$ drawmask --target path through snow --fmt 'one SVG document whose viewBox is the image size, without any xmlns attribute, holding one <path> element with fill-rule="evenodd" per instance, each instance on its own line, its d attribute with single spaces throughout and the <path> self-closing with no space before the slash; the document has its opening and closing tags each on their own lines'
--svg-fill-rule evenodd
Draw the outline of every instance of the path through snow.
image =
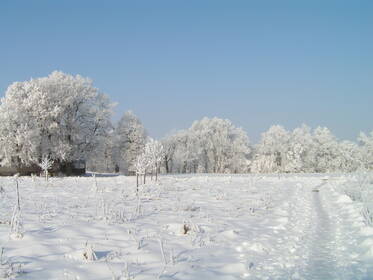
<svg viewBox="0 0 373 280">
<path fill-rule="evenodd" d="M 314 279 L 371 279 L 367 274 L 366 264 L 358 261 L 359 248 L 357 242 L 358 235 L 354 234 L 352 220 L 362 227 L 361 219 L 354 220 L 357 216 L 349 215 L 341 215 L 341 205 L 335 202 L 339 198 L 330 184 L 324 182 L 314 187 L 310 192 L 310 188 L 306 188 L 301 192 L 296 195 L 302 195 L 303 207 L 296 209 L 298 212 L 295 216 L 306 221 L 301 243 L 297 251 L 296 259 L 302 260 L 297 268 L 297 272 L 293 274 L 290 278 L 297 279 L 305 279 L 309 280 Z"/>
<path fill-rule="evenodd" d="M 336 276 L 337 269 L 336 258 L 335 254 L 336 250 L 335 235 L 335 229 L 331 223 L 331 219 L 324 205 L 321 197 L 324 193 L 316 192 L 312 192 L 312 209 L 313 213 L 312 221 L 313 229 L 309 233 L 309 247 L 310 253 L 308 257 L 307 279 L 341 279 Z"/>
</svg>

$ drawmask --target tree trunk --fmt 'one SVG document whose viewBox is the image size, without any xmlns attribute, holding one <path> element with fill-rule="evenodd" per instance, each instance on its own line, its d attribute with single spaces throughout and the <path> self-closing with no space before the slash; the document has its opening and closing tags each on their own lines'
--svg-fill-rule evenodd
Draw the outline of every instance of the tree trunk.
<svg viewBox="0 0 373 280">
<path fill-rule="evenodd" d="M 17 197 L 17 205 L 19 212 L 21 208 L 20 205 L 20 198 L 19 189 L 18 178 L 16 178 L 16 183 Z"/>
<path fill-rule="evenodd" d="M 156 163 L 155 174 L 155 180 L 157 183 L 158 175 L 158 167 Z"/>
<path fill-rule="evenodd" d="M 139 185 L 139 176 L 137 172 L 136 174 L 136 195 L 138 195 Z"/>
<path fill-rule="evenodd" d="M 165 159 L 165 164 L 166 174 L 170 173 L 169 172 L 169 168 L 168 159 Z"/>
</svg>

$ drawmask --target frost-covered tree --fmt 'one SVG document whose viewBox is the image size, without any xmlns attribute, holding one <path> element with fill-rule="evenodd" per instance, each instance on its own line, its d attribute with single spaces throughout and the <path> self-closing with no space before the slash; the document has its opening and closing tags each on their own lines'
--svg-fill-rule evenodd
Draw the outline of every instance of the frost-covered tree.
<svg viewBox="0 0 373 280">
<path fill-rule="evenodd" d="M 263 133 L 261 139 L 259 143 L 256 147 L 254 157 L 252 163 L 251 170 L 254 172 L 261 172 L 265 173 L 274 172 L 282 172 L 286 171 L 287 162 L 287 158 L 289 150 L 289 142 L 290 136 L 289 132 L 285 130 L 281 125 L 275 125 L 271 126 L 267 132 Z"/>
<path fill-rule="evenodd" d="M 148 141 L 145 146 L 145 154 L 148 159 L 149 163 L 149 167 L 151 170 L 152 174 L 154 173 L 156 177 L 156 181 L 157 179 L 159 166 L 162 159 L 164 155 L 164 152 L 162 143 L 158 141 L 151 138 L 149 138 Z"/>
<path fill-rule="evenodd" d="M 10 85 L 1 101 L 0 110 L 0 139 L 2 164 L 18 166 L 37 164 L 45 156 L 51 158 L 63 168 L 68 169 L 74 160 L 85 159 L 90 152 L 96 147 L 98 138 L 106 134 L 109 126 L 112 106 L 107 96 L 99 92 L 97 88 L 93 87 L 91 80 L 78 75 L 74 76 L 56 71 L 45 77 L 23 82 L 17 82 Z"/>
<path fill-rule="evenodd" d="M 235 127 L 229 120 L 227 120 L 216 118 L 203 118 L 202 120 L 194 122 L 189 131 L 189 132 L 192 137 L 192 146 L 196 149 L 196 153 L 198 157 L 198 166 L 200 170 L 203 169 L 207 172 L 219 173 L 230 172 L 234 173 L 246 171 L 248 164 L 247 157 L 250 152 L 249 141 L 245 132 L 240 128 Z"/>
<path fill-rule="evenodd" d="M 162 140 L 165 144 L 165 159 L 167 166 L 166 170 L 172 170 L 172 172 L 190 173 L 201 172 L 217 173 L 230 172 L 246 172 L 248 167 L 248 156 L 250 152 L 249 140 L 245 132 L 240 128 L 235 127 L 230 121 L 217 118 L 203 118 L 202 120 L 194 122 L 190 128 L 179 132 Z"/>
<path fill-rule="evenodd" d="M 138 177 L 142 175 L 143 177 L 144 175 L 144 185 L 145 183 L 146 174 L 150 165 L 150 163 L 148 155 L 144 151 L 138 155 L 135 162 L 134 166 L 136 175 L 138 180 Z M 138 181 L 137 183 L 138 186 Z"/>
<path fill-rule="evenodd" d="M 46 181 L 48 181 L 48 171 L 53 165 L 53 160 L 49 159 L 48 157 L 44 157 L 41 162 L 42 163 L 39 163 L 40 168 L 43 170 L 45 177 Z"/>
<path fill-rule="evenodd" d="M 164 148 L 164 163 L 165 169 L 167 173 L 184 173 L 189 172 L 192 168 L 192 163 L 196 160 L 196 156 L 194 150 L 191 146 L 191 138 L 187 130 L 182 130 L 168 136 L 162 141 Z"/>
<path fill-rule="evenodd" d="M 316 172 L 320 173 L 341 171 L 346 172 L 356 171 L 362 164 L 363 160 L 360 148 L 354 143 L 347 141 L 339 142 L 327 127 L 318 127 L 312 131 L 308 126 L 303 125 L 295 129 L 290 133 L 280 126 L 272 126 L 267 132 L 263 133 L 261 141 L 256 147 L 251 167 L 252 172 L 266 173 L 277 172 L 291 172 L 295 173 L 304 172 Z"/>
<path fill-rule="evenodd" d="M 331 132 L 328 128 L 324 127 L 317 127 L 313 133 L 313 144 L 310 150 L 309 162 L 307 164 L 313 166 L 313 172 L 321 173 L 338 171 L 339 167 L 339 159 L 338 142 L 335 136 Z"/>
<path fill-rule="evenodd" d="M 349 141 L 343 141 L 339 143 L 338 144 L 338 160 L 337 167 L 338 171 L 345 172 L 353 172 L 363 167 L 364 167 L 364 161 L 363 154 L 361 149 L 356 143 Z"/>
<path fill-rule="evenodd" d="M 135 166 L 137 157 L 141 154 L 145 146 L 146 140 L 146 132 L 143 125 L 140 120 L 135 114 L 128 110 L 123 116 L 118 123 L 116 128 L 115 135 L 115 150 L 114 152 L 115 156 L 114 160 L 116 164 L 119 171 L 125 174 L 130 174 L 136 170 Z"/>
<path fill-rule="evenodd" d="M 98 143 L 95 149 L 89 154 L 86 165 L 86 168 L 91 171 L 102 172 L 115 172 L 114 151 L 114 132 L 112 129 L 108 134 L 99 138 Z"/>
<path fill-rule="evenodd" d="M 276 158 L 275 156 L 270 154 L 270 155 L 255 153 L 251 163 L 251 167 L 250 170 L 252 173 L 270 173 L 274 172 L 275 169 L 276 171 Z"/>
<path fill-rule="evenodd" d="M 368 169 L 372 169 L 373 167 L 373 131 L 366 135 L 365 133 L 361 132 L 358 138 L 359 143 L 361 144 L 362 158 L 363 163 L 364 167 Z"/>
<path fill-rule="evenodd" d="M 312 166 L 307 166 L 308 159 L 313 142 L 311 128 L 303 124 L 300 128 L 295 128 L 289 136 L 288 148 L 286 154 L 285 153 L 286 159 L 286 164 L 284 168 L 284 172 L 295 172 L 293 173 L 302 172 L 312 172 Z"/>
<path fill-rule="evenodd" d="M 178 145 L 177 142 L 177 135 L 180 133 L 177 133 L 169 135 L 168 136 L 161 140 L 164 150 L 163 157 L 163 163 L 162 163 L 164 170 L 165 173 L 169 173 L 173 172 L 173 161 L 174 155 Z"/>
</svg>

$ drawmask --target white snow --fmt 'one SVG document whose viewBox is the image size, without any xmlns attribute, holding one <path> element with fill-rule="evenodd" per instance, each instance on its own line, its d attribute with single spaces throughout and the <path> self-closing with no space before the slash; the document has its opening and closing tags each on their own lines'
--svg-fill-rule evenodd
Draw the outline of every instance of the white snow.
<svg viewBox="0 0 373 280">
<path fill-rule="evenodd" d="M 345 175 L 330 175 L 328 181 L 317 175 L 195 175 L 161 176 L 158 183 L 152 181 L 140 186 L 139 197 L 136 196 L 136 181 L 134 177 L 97 175 L 96 178 L 88 177 L 51 178 L 48 183 L 42 178 L 18 177 L 19 183 L 21 212 L 19 216 L 21 238 L 14 239 L 9 236 L 13 209 L 17 202 L 14 177 L 0 177 L 0 245 L 3 250 L 0 266 L 0 279 L 136 279 L 362 279 L 373 279 L 373 230 L 364 223 L 359 206 L 338 188 L 345 180 Z M 313 192 L 315 188 L 320 192 Z"/>
</svg>

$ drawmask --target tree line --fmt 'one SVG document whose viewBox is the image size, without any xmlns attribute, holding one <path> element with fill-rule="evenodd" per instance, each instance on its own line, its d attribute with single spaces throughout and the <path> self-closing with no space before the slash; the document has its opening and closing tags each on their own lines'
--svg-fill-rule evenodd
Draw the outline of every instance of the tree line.
<svg viewBox="0 0 373 280">
<path fill-rule="evenodd" d="M 195 122 L 188 128 L 169 135 L 158 141 L 148 137 L 141 120 L 131 111 L 125 113 L 115 125 L 111 122 L 113 105 L 107 96 L 94 87 L 90 79 L 55 71 L 46 77 L 10 84 L 0 105 L 0 157 L 2 166 L 23 166 L 38 165 L 46 158 L 51 159 L 61 170 L 66 169 L 75 161 L 84 160 L 89 170 L 101 172 L 118 172 L 126 175 L 152 173 L 228 173 L 319 172 L 351 172 L 361 168 L 371 168 L 373 152 L 373 131 L 368 135 L 361 133 L 356 142 L 338 140 L 327 127 L 311 128 L 305 125 L 290 131 L 279 125 L 274 125 L 263 133 L 258 144 L 254 145 L 250 143 L 247 133 L 226 119 L 214 118 L 204 118 Z"/>
</svg>

